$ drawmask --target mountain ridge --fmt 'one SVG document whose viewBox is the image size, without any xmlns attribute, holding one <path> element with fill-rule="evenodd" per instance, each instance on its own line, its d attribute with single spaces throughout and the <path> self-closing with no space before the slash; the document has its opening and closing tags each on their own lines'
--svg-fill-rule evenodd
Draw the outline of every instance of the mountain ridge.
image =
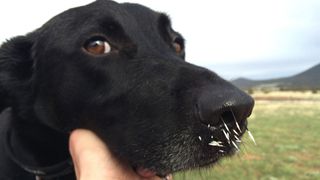
<svg viewBox="0 0 320 180">
<path fill-rule="evenodd" d="M 232 83 L 236 86 L 242 89 L 248 90 L 249 89 L 268 89 L 289 90 L 313 90 L 315 89 L 320 90 L 320 63 L 302 72 L 292 76 L 287 77 L 279 78 L 264 80 L 253 80 L 245 78 L 239 78 L 232 81 L 230 82 Z"/>
</svg>

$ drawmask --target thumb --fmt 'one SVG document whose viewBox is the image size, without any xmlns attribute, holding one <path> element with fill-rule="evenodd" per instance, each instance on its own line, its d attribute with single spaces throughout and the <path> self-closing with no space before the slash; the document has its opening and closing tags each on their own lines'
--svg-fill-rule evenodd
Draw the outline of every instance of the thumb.
<svg viewBox="0 0 320 180">
<path fill-rule="evenodd" d="M 128 175 L 130 177 L 134 176 L 133 171 L 122 166 L 120 164 L 112 155 L 108 148 L 105 145 L 95 134 L 88 130 L 79 129 L 73 131 L 70 136 L 69 141 L 69 149 L 74 163 L 76 175 L 78 180 L 95 180 L 118 179 L 128 179 Z M 135 177 L 131 179 L 136 179 Z"/>
</svg>

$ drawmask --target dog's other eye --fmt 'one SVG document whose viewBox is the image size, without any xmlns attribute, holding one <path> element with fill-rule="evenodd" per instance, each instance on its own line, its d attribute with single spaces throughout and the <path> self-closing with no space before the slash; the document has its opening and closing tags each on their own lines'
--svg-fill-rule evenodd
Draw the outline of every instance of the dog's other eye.
<svg viewBox="0 0 320 180">
<path fill-rule="evenodd" d="M 177 54 L 181 54 L 183 52 L 184 48 L 183 39 L 177 37 L 177 39 L 176 37 L 172 43 L 172 45 Z"/>
<path fill-rule="evenodd" d="M 100 55 L 107 54 L 111 52 L 111 47 L 109 43 L 104 39 L 102 38 L 98 39 L 94 38 L 86 42 L 84 46 L 84 49 L 91 54 L 96 55 Z"/>
<path fill-rule="evenodd" d="M 173 42 L 173 46 L 177 54 L 178 52 L 178 54 L 181 53 L 182 49 L 181 45 L 179 43 Z"/>
</svg>

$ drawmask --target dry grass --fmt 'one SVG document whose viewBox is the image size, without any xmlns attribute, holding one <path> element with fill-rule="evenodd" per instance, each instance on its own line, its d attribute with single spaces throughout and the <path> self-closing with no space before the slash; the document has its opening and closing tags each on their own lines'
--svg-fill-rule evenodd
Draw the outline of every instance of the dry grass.
<svg viewBox="0 0 320 180">
<path fill-rule="evenodd" d="M 278 91 L 270 92 L 266 93 L 261 91 L 256 91 L 252 96 L 257 100 L 271 100 L 276 101 L 274 100 L 287 101 L 320 101 L 320 92 L 315 93 L 311 91 L 307 91 L 303 92 L 299 91 Z"/>
</svg>

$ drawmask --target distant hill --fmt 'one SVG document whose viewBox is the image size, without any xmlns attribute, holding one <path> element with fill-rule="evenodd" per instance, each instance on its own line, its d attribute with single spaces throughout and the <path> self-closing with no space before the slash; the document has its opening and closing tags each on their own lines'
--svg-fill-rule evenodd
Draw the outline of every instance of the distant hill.
<svg viewBox="0 0 320 180">
<path fill-rule="evenodd" d="M 263 89 L 290 90 L 311 90 L 315 89 L 320 90 L 320 64 L 317 65 L 303 72 L 296 75 L 284 78 L 273 79 L 267 80 L 253 80 L 242 78 L 236 79 L 232 81 L 231 82 L 239 88 L 248 90 L 249 89 Z"/>
</svg>

